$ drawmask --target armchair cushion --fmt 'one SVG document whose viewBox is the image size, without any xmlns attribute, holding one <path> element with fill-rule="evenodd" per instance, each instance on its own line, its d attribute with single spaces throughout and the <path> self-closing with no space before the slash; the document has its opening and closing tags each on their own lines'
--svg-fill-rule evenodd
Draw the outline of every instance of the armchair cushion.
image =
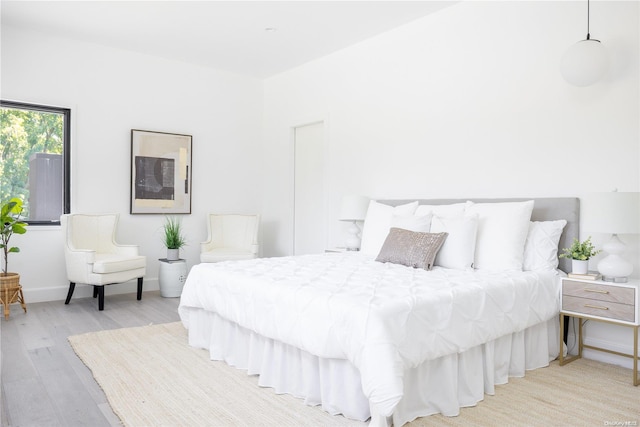
<svg viewBox="0 0 640 427">
<path fill-rule="evenodd" d="M 251 259 L 256 258 L 256 254 L 252 251 L 243 250 L 230 248 L 218 248 L 213 250 L 202 252 L 200 258 L 201 262 L 217 262 L 229 260 L 238 260 Z"/>
<path fill-rule="evenodd" d="M 92 271 L 93 273 L 104 274 L 127 271 L 142 268 L 144 269 L 146 265 L 146 257 L 142 256 L 128 256 L 116 254 L 100 254 L 96 253 Z"/>
</svg>

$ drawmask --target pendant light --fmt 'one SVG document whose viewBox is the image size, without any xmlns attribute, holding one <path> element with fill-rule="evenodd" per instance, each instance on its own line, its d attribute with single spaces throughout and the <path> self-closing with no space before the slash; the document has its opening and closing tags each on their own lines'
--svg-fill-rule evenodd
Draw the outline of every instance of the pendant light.
<svg viewBox="0 0 640 427">
<path fill-rule="evenodd" d="M 599 40 L 590 38 L 589 25 L 590 4 L 588 0 L 587 3 L 587 32 L 586 39 L 578 42 L 569 48 L 565 53 L 562 58 L 560 66 L 561 72 L 565 80 L 572 85 L 584 87 L 595 83 L 603 76 L 607 69 L 608 65 L 608 55 L 606 49 Z"/>
</svg>

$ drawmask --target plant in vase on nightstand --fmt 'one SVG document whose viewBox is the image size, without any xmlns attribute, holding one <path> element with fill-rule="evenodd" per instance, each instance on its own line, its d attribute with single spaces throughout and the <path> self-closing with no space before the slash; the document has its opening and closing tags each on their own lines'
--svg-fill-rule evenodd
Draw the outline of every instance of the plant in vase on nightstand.
<svg viewBox="0 0 640 427">
<path fill-rule="evenodd" d="M 163 237 L 163 242 L 167 249 L 167 260 L 179 260 L 179 250 L 186 245 L 186 239 L 182 232 L 182 225 L 179 219 L 175 217 L 166 217 L 163 229 L 164 232 Z"/>
<path fill-rule="evenodd" d="M 582 242 L 575 238 L 570 248 L 562 248 L 563 253 L 558 257 L 563 258 L 567 258 L 572 260 L 572 273 L 585 274 L 588 272 L 588 262 L 590 258 L 601 252 L 601 250 L 596 250 L 591 241 L 591 235 L 587 239 Z"/>
</svg>

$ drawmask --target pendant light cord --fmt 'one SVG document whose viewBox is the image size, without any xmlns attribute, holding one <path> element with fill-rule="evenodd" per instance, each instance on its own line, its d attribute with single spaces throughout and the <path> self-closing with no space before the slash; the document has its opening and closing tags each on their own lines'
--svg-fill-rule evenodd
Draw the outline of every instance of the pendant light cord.
<svg viewBox="0 0 640 427">
<path fill-rule="evenodd" d="M 590 28 L 589 24 L 590 20 L 590 0 L 588 0 L 587 3 L 588 3 L 587 10 L 587 34 L 586 39 L 589 40 L 590 38 Z"/>
</svg>

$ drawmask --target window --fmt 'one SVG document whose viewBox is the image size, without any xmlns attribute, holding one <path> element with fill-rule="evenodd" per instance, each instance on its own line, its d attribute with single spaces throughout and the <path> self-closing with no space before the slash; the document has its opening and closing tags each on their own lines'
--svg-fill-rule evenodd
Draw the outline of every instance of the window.
<svg viewBox="0 0 640 427">
<path fill-rule="evenodd" d="M 69 213 L 70 202 L 69 198 L 70 190 L 70 109 L 6 101 L 0 101 L 0 200 L 4 201 L 13 197 L 20 197 L 24 202 L 24 210 L 25 220 L 30 224 L 59 224 L 60 214 Z"/>
</svg>

